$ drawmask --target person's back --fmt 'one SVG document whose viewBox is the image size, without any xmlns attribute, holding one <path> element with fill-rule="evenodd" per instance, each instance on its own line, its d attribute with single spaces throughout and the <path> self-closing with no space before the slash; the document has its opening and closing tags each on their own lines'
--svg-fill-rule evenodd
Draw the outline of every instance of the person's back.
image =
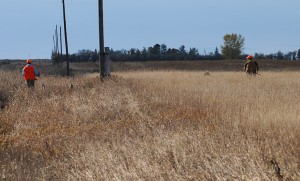
<svg viewBox="0 0 300 181">
<path fill-rule="evenodd" d="M 27 60 L 27 65 L 23 68 L 22 72 L 22 76 L 23 75 L 25 80 L 26 80 L 28 87 L 34 87 L 35 79 L 36 81 L 36 76 L 38 76 L 38 73 L 36 69 L 32 64 L 31 66 L 32 61 L 31 60 Z"/>
<path fill-rule="evenodd" d="M 256 75 L 258 72 L 259 66 L 258 68 L 258 63 L 255 61 L 254 61 L 252 56 L 250 54 L 247 58 L 247 62 L 245 63 L 244 68 L 247 74 Z"/>
</svg>

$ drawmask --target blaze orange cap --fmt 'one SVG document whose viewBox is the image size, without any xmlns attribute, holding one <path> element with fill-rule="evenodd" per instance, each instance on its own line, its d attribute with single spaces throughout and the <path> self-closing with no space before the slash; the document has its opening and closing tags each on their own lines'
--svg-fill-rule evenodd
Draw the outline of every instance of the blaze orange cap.
<svg viewBox="0 0 300 181">
<path fill-rule="evenodd" d="M 245 58 L 249 59 L 253 59 L 253 56 L 251 55 L 249 55 Z"/>
</svg>

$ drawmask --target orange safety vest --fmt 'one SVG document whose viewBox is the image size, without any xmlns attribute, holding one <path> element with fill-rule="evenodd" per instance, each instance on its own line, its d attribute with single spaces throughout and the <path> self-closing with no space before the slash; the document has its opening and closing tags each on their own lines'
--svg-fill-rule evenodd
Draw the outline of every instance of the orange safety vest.
<svg viewBox="0 0 300 181">
<path fill-rule="evenodd" d="M 34 67 L 30 65 L 26 65 L 23 69 L 24 73 L 24 75 L 23 75 L 25 80 L 36 80 L 35 72 L 34 71 Z"/>
</svg>

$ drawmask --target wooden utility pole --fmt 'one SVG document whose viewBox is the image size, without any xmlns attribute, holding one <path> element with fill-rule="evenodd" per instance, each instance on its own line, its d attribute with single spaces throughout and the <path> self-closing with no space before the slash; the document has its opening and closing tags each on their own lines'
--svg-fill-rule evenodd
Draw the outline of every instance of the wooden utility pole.
<svg viewBox="0 0 300 181">
<path fill-rule="evenodd" d="M 62 46 L 62 29 L 60 25 L 60 61 L 61 65 L 63 61 L 63 57 Z"/>
<path fill-rule="evenodd" d="M 65 7 L 65 2 L 66 1 L 62 0 L 63 6 L 63 12 L 64 26 L 65 42 L 66 50 L 66 54 L 67 70 L 67 76 L 69 76 L 69 61 L 68 46 L 67 31 L 66 22 Z"/>
<path fill-rule="evenodd" d="M 104 39 L 104 31 L 103 14 L 103 0 L 98 0 L 99 12 L 99 38 L 100 50 L 99 55 L 100 67 L 100 78 L 103 78 L 105 75 L 105 56 Z"/>
</svg>

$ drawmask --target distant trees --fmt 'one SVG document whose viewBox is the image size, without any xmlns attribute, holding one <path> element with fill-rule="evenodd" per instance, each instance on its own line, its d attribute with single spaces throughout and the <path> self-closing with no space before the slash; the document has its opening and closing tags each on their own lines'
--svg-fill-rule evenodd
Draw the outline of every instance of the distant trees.
<svg viewBox="0 0 300 181">
<path fill-rule="evenodd" d="M 222 55 L 219 53 L 219 49 L 216 47 L 214 54 L 214 56 L 218 61 L 218 59 L 222 59 Z"/>
<path fill-rule="evenodd" d="M 110 57 L 113 61 L 157 61 L 182 60 L 180 61 L 187 60 L 220 60 L 222 59 L 222 55 L 217 50 L 217 54 L 212 52 L 207 55 L 201 55 L 198 50 L 197 48 L 191 48 L 187 51 L 185 45 L 181 45 L 178 49 L 174 48 L 167 47 L 167 45 L 163 44 L 156 44 L 153 46 L 149 46 L 151 47 L 145 48 L 145 47 L 141 50 L 134 48 L 131 49 L 127 51 L 128 50 L 111 50 Z"/>
<path fill-rule="evenodd" d="M 161 47 L 160 51 L 162 60 L 165 60 L 166 58 L 167 50 L 167 46 L 165 44 L 161 44 L 160 49 Z"/>
<path fill-rule="evenodd" d="M 222 47 L 221 45 L 222 50 L 222 54 L 225 60 L 226 59 L 238 59 L 240 56 L 244 47 L 244 37 L 241 36 L 243 35 L 239 35 L 237 34 L 233 33 L 231 34 L 227 34 L 223 37 L 224 43 Z"/>
<path fill-rule="evenodd" d="M 284 54 L 280 51 L 277 52 L 275 58 L 276 56 L 278 60 L 283 60 L 284 58 Z"/>
<path fill-rule="evenodd" d="M 199 55 L 198 49 L 194 48 L 190 48 L 190 49 L 187 55 L 188 58 L 186 59 L 193 60 L 197 59 L 197 58 Z"/>
<path fill-rule="evenodd" d="M 156 44 L 152 47 L 148 47 L 149 58 L 153 60 L 161 60 L 161 46 L 160 44 Z"/>
<path fill-rule="evenodd" d="M 96 62 L 94 61 L 99 60 L 99 54 L 97 50 L 96 49 L 93 51 L 85 49 L 81 50 L 80 50 L 76 53 L 70 55 L 70 61 L 73 62 Z"/>
<path fill-rule="evenodd" d="M 222 60 L 223 58 L 222 54 L 219 53 L 219 49 L 216 47 L 214 52 L 210 52 L 202 54 L 200 54 L 197 48 L 191 48 L 188 50 L 186 50 L 184 45 L 180 46 L 178 49 L 174 48 L 169 48 L 164 44 L 158 45 L 160 44 L 156 44 L 152 47 L 147 47 L 149 48 L 144 47 L 140 50 L 136 48 L 132 48 L 128 50 L 124 49 L 120 50 L 116 50 L 110 49 L 110 59 L 114 61 L 165 61 L 182 60 L 180 61 L 189 60 Z M 285 53 L 281 51 L 274 53 L 269 54 L 257 53 L 254 54 L 254 58 L 264 60 L 262 59 L 275 60 L 300 60 L 300 49 L 297 51 L 292 51 Z M 70 62 L 85 62 L 90 61 L 94 62 L 99 60 L 99 53 L 96 49 L 93 51 L 84 49 L 70 55 Z M 239 59 L 245 59 L 246 55 L 239 55 Z M 65 55 L 62 56 L 65 62 Z"/>
<path fill-rule="evenodd" d="M 110 59 L 113 61 L 167 61 L 178 60 L 182 61 L 187 60 L 211 60 L 234 59 L 245 59 L 247 55 L 241 53 L 244 47 L 244 39 L 241 35 L 235 34 L 226 34 L 224 37 L 224 44 L 225 45 L 221 46 L 222 53 L 220 53 L 218 47 L 215 48 L 214 52 L 207 52 L 204 48 L 204 54 L 200 54 L 197 48 L 192 48 L 186 49 L 185 45 L 181 45 L 178 49 L 169 47 L 165 44 L 154 44 L 154 46 L 147 47 L 143 47 L 141 50 L 137 48 L 132 48 L 128 50 L 124 49 L 120 50 L 116 50 L 110 49 Z M 276 53 L 267 54 L 259 53 L 254 53 L 254 59 L 284 60 L 300 60 L 300 49 L 297 51 L 291 51 L 287 53 L 283 53 L 281 50 Z M 70 55 L 70 62 L 81 62 L 92 61 L 94 62 L 99 60 L 99 53 L 96 49 L 93 51 L 84 49 Z M 55 36 L 53 36 L 54 48 L 52 52 L 52 59 L 54 63 L 58 63 L 59 59 L 58 40 L 58 33 L 56 27 Z M 61 55 L 63 61 L 66 61 L 66 55 Z"/>
<path fill-rule="evenodd" d="M 266 59 L 266 56 L 264 54 L 260 53 L 255 53 L 254 55 L 255 59 Z"/>
<path fill-rule="evenodd" d="M 284 53 L 281 51 L 275 52 L 277 53 L 266 54 L 266 55 L 262 53 L 255 53 L 254 56 L 255 59 L 261 59 L 278 60 L 300 60 L 300 57 L 298 57 L 300 54 L 299 49 L 297 53 L 297 51 L 290 51 L 286 53 Z"/>
<path fill-rule="evenodd" d="M 297 60 L 296 55 L 297 55 L 297 51 L 292 51 L 288 52 L 288 53 L 284 55 L 284 59 L 289 60 Z"/>
</svg>

